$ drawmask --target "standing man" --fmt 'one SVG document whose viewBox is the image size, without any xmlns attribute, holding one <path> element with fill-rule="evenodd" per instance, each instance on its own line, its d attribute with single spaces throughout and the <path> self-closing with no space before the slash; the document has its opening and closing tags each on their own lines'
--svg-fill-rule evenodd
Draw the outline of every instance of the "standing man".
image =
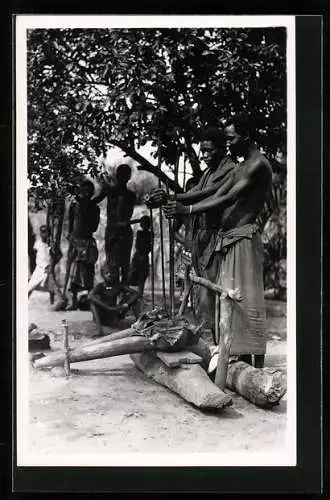
<svg viewBox="0 0 330 500">
<path fill-rule="evenodd" d="M 221 226 L 205 264 L 206 268 L 210 268 L 215 259 L 220 259 L 217 274 L 212 280 L 224 288 L 240 289 L 244 301 L 235 304 L 233 312 L 232 325 L 234 336 L 231 353 L 252 364 L 253 354 L 255 367 L 262 368 L 264 364 L 264 357 L 266 350 L 265 309 L 263 279 L 263 249 L 259 227 L 256 222 L 272 185 L 272 170 L 268 161 L 256 147 L 252 140 L 251 130 L 245 116 L 239 116 L 228 120 L 224 131 L 232 156 L 237 159 L 238 164 L 231 174 L 231 182 L 220 187 L 213 196 L 187 207 L 172 200 L 164 209 L 167 217 L 174 217 L 183 213 L 193 215 L 216 210 L 221 214 Z"/>
<path fill-rule="evenodd" d="M 220 254 L 211 260 L 211 256 L 218 233 L 221 227 L 222 216 L 221 211 L 217 206 L 208 210 L 200 210 L 193 213 L 192 208 L 196 203 L 208 200 L 222 187 L 227 190 L 233 183 L 232 173 L 236 165 L 230 156 L 226 152 L 226 139 L 223 131 L 209 126 L 201 132 L 201 149 L 202 157 L 207 166 L 198 184 L 186 193 L 176 195 L 176 201 L 172 201 L 164 208 L 169 216 L 187 216 L 192 218 L 191 226 L 192 264 L 197 275 L 215 282 L 220 268 Z M 214 333 L 214 293 L 203 286 L 196 287 L 194 298 L 197 316 L 202 315 Z M 150 197 L 156 203 L 164 203 L 167 199 L 165 193 L 160 190 L 155 190 Z M 178 207 L 178 212 L 173 211 L 174 207 Z"/>
<path fill-rule="evenodd" d="M 78 292 L 83 290 L 92 291 L 94 284 L 95 266 L 98 256 L 98 250 L 93 234 L 98 228 L 100 217 L 100 209 L 92 198 L 94 191 L 94 184 L 90 181 L 84 180 L 78 188 L 77 201 L 72 203 L 69 208 L 69 232 L 68 236 L 69 244 L 66 279 L 64 289 L 64 295 L 67 287 L 72 294 L 72 299 L 67 309 L 75 311 L 78 307 Z"/>
<path fill-rule="evenodd" d="M 107 223 L 105 233 L 105 245 L 106 261 L 111 269 L 117 269 L 117 276 L 113 279 L 127 286 L 129 273 L 131 252 L 133 240 L 133 233 L 130 224 L 130 220 L 132 216 L 136 199 L 135 193 L 127 188 L 127 184 L 131 176 L 131 167 L 125 163 L 118 166 L 116 173 L 116 183 L 114 186 L 108 185 L 103 186 L 101 192 L 94 200 L 98 203 L 107 197 Z"/>
</svg>

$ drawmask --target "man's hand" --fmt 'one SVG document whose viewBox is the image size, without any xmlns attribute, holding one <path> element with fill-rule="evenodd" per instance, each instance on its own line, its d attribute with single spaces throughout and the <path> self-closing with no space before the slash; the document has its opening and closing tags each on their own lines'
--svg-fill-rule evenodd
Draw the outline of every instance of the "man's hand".
<svg viewBox="0 0 330 500">
<path fill-rule="evenodd" d="M 183 205 L 177 201 L 169 201 L 165 207 L 164 205 L 164 213 L 166 217 L 167 218 L 171 218 L 176 217 L 182 215 L 187 215 L 189 212 L 189 207 Z"/>
<path fill-rule="evenodd" d="M 121 306 L 122 313 L 123 312 L 127 312 L 129 308 L 129 305 L 127 303 L 123 303 Z"/>
<path fill-rule="evenodd" d="M 154 188 L 150 193 L 145 196 L 144 200 L 146 204 L 149 208 L 155 208 L 159 207 L 165 203 L 166 203 L 167 199 L 168 199 L 167 195 L 163 189 L 159 188 Z"/>
</svg>

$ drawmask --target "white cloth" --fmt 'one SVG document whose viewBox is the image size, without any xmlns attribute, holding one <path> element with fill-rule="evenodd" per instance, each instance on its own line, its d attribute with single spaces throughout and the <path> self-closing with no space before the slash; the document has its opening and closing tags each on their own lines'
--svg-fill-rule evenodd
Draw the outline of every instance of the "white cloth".
<svg viewBox="0 0 330 500">
<path fill-rule="evenodd" d="M 44 242 L 40 239 L 39 239 L 35 242 L 34 247 L 35 251 L 36 249 L 36 267 L 39 267 L 44 269 L 48 266 L 49 266 L 51 262 L 50 251 L 50 247 L 48 243 Z"/>
<path fill-rule="evenodd" d="M 36 289 L 39 286 L 44 287 L 48 276 L 49 267 L 51 262 L 50 251 L 50 247 L 47 242 L 44 242 L 40 239 L 35 242 L 34 247 L 36 251 L 36 267 L 30 278 L 28 285 L 28 291 L 29 293 Z"/>
</svg>

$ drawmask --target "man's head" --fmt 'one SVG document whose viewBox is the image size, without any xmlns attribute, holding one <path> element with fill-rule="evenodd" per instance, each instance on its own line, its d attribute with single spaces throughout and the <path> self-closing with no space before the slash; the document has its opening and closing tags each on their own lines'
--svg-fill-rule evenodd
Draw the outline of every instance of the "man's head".
<svg viewBox="0 0 330 500">
<path fill-rule="evenodd" d="M 252 135 L 251 130 L 250 121 L 247 115 L 242 114 L 229 118 L 227 121 L 224 130 L 225 137 L 226 139 L 226 143 L 231 152 L 235 156 L 243 156 L 248 150 L 252 140 L 251 135 Z"/>
<path fill-rule="evenodd" d="M 144 216 L 142 216 L 140 220 L 140 225 L 143 230 L 148 230 L 150 227 L 150 217 L 146 215 Z"/>
<path fill-rule="evenodd" d="M 226 151 L 226 147 L 225 138 L 222 130 L 218 128 L 214 127 L 206 127 L 200 135 L 201 141 L 201 149 L 202 157 L 207 166 L 211 168 L 216 168 L 221 160 L 224 156 Z"/>
<path fill-rule="evenodd" d="M 118 283 L 119 279 L 118 280 L 119 276 L 118 268 L 107 263 L 105 263 L 101 268 L 101 275 L 107 287 L 108 286 L 113 286 Z"/>
<path fill-rule="evenodd" d="M 126 164 L 122 164 L 118 166 L 116 173 L 116 179 L 119 186 L 126 186 L 131 177 L 131 167 Z"/>
<path fill-rule="evenodd" d="M 41 225 L 39 229 L 40 233 L 41 240 L 44 242 L 47 242 L 49 235 L 48 230 L 46 225 Z"/>
<path fill-rule="evenodd" d="M 84 180 L 79 186 L 78 193 L 79 198 L 84 199 L 91 199 L 94 193 L 94 186 L 92 182 L 88 180 Z"/>
</svg>

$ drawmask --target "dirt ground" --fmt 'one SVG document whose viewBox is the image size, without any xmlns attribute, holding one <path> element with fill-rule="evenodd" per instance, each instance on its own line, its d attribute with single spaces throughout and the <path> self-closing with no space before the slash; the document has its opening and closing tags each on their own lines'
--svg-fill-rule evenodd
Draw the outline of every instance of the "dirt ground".
<svg viewBox="0 0 330 500">
<path fill-rule="evenodd" d="M 237 394 L 229 392 L 233 398 L 233 406 L 215 414 L 200 411 L 167 389 L 150 380 L 136 368 L 128 355 L 72 364 L 72 376 L 68 379 L 58 374 L 30 369 L 29 392 L 29 440 L 30 452 L 46 454 L 75 453 L 127 453 L 134 452 L 153 453 L 230 452 L 243 451 L 274 452 L 283 450 L 286 434 L 286 395 L 279 405 L 269 410 L 260 409 Z M 71 312 L 49 312 L 48 293 L 34 292 L 29 301 L 29 320 L 42 329 L 50 330 L 52 349 L 62 348 L 62 319 L 66 318 L 69 325 L 71 347 L 87 340 L 96 333 L 90 312 L 75 311 Z M 268 330 L 269 338 L 265 366 L 286 368 L 286 322 L 285 303 L 268 302 Z"/>
</svg>

